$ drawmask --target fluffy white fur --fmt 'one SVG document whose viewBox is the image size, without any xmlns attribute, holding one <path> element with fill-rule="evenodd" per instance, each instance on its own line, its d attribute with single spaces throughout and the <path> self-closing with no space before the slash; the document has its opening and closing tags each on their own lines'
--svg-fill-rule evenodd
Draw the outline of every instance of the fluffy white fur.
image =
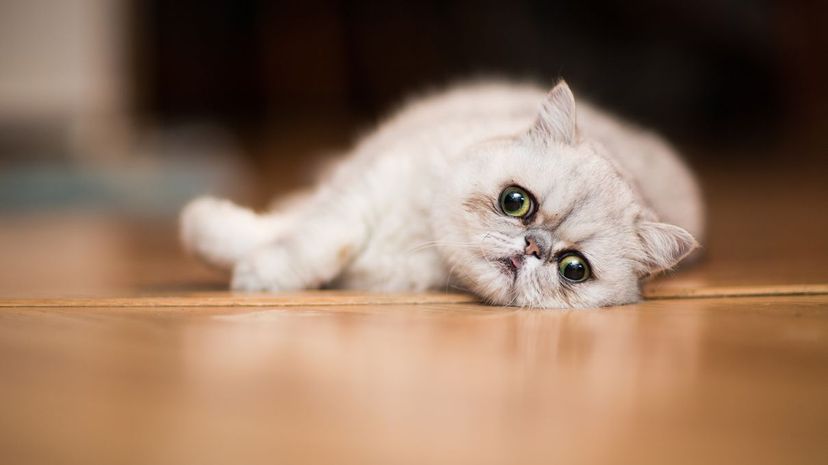
<svg viewBox="0 0 828 465">
<path fill-rule="evenodd" d="M 418 291 L 452 286 L 467 289 L 491 303 L 549 308 L 593 307 L 634 302 L 640 298 L 640 280 L 673 266 L 694 249 L 703 228 L 702 205 L 695 180 L 673 150 L 656 135 L 633 127 L 586 104 L 576 104 L 569 88 L 563 81 L 547 94 L 534 86 L 500 83 L 478 84 L 455 88 L 411 103 L 367 137 L 312 192 L 295 196 L 273 211 L 258 214 L 224 200 L 204 198 L 192 202 L 182 213 L 181 234 L 186 247 L 212 264 L 232 270 L 232 289 L 250 291 L 277 291 L 324 287 L 352 288 L 379 291 Z M 503 214 L 497 200 L 504 187 L 518 185 L 536 198 L 536 212 L 526 221 Z M 567 282 L 559 273 L 558 260 L 563 251 L 578 250 L 591 264 L 592 278 L 580 283 Z M 541 254 L 526 253 L 529 236 L 539 244 Z M 517 270 L 503 266 L 512 257 L 519 257 Z"/>
</svg>

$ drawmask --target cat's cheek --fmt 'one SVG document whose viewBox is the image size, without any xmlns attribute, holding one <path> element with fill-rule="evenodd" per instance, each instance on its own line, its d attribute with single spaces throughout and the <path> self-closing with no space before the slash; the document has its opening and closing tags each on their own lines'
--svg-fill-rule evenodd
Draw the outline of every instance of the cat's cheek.
<svg viewBox="0 0 828 465">
<path fill-rule="evenodd" d="M 488 302 L 495 305 L 508 305 L 513 302 L 512 291 L 512 280 L 500 271 L 491 267 L 491 265 L 487 264 L 479 269 L 471 273 L 471 276 L 476 276 L 470 283 L 474 289 L 476 294 L 480 295 Z"/>
</svg>

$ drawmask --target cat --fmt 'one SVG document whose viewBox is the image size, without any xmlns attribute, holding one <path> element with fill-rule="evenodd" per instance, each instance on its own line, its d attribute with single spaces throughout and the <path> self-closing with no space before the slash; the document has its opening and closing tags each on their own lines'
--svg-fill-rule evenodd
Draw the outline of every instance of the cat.
<svg viewBox="0 0 828 465">
<path fill-rule="evenodd" d="M 703 206 L 696 180 L 671 147 L 656 135 L 631 125 L 575 99 L 568 85 L 562 79 L 547 93 L 534 85 L 503 82 L 464 84 L 411 102 L 369 134 L 311 191 L 291 196 L 272 211 L 259 214 L 224 200 L 207 197 L 194 200 L 181 213 L 181 235 L 185 248 L 216 266 L 232 270 L 231 288 L 242 291 L 289 291 L 327 287 L 389 292 L 464 289 L 492 304 L 544 308 L 584 308 L 625 304 L 640 301 L 642 281 L 674 266 L 697 247 L 703 230 Z"/>
</svg>

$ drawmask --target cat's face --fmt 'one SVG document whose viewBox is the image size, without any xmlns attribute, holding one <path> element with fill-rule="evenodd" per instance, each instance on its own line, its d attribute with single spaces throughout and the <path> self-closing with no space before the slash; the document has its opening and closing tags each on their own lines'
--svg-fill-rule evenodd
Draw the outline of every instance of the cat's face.
<svg viewBox="0 0 828 465">
<path fill-rule="evenodd" d="M 560 84 L 550 94 L 535 125 L 529 133 L 506 139 L 490 141 L 470 149 L 447 182 L 446 198 L 455 200 L 434 219 L 442 251 L 452 269 L 452 275 L 477 294 L 496 304 L 551 308 L 592 307 L 634 302 L 640 298 L 639 279 L 675 264 L 696 246 L 695 240 L 681 228 L 653 221 L 652 213 L 641 206 L 638 197 L 597 145 L 578 140 L 572 96 L 566 84 Z"/>
</svg>

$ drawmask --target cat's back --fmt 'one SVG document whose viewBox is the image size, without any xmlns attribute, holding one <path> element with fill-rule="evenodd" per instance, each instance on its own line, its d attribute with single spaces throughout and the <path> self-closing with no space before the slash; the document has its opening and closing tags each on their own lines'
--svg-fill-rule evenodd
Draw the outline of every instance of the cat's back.
<svg viewBox="0 0 828 465">
<path fill-rule="evenodd" d="M 514 118 L 524 122 L 531 122 L 536 114 L 544 94 L 541 88 L 530 84 L 510 83 L 503 81 L 478 81 L 454 85 L 440 91 L 426 93 L 415 97 L 406 102 L 392 119 L 392 123 L 407 124 L 426 123 L 437 120 L 458 119 L 491 119 Z"/>
<path fill-rule="evenodd" d="M 422 93 L 407 100 L 362 143 L 371 146 L 397 146 L 421 142 L 446 154 L 454 153 L 473 143 L 494 137 L 513 135 L 526 129 L 532 122 L 544 94 L 542 90 L 536 86 L 495 81 L 481 81 L 451 86 L 440 91 Z"/>
</svg>

